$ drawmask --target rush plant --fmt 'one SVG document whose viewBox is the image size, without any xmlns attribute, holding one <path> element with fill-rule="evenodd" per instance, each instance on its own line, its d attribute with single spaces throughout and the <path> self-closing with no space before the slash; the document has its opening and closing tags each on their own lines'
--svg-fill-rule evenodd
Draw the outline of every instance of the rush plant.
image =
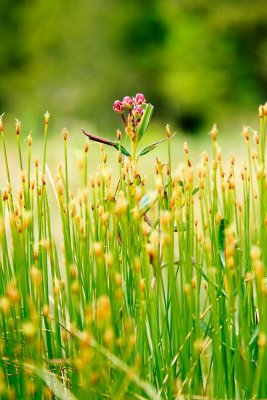
<svg viewBox="0 0 267 400">
<path fill-rule="evenodd" d="M 63 130 L 64 159 L 53 180 L 46 160 L 49 120 L 49 113 L 45 113 L 43 158 L 32 160 L 32 137 L 28 137 L 25 150 L 20 143 L 21 127 L 17 120 L 15 131 L 21 175 L 20 187 L 13 187 L 2 116 L 0 122 L 2 146 L 1 168 L 5 170 L 5 178 L 1 180 L 0 218 L 0 397 L 6 399 L 155 399 L 206 398 L 267 398 L 267 390 L 265 373 L 267 366 L 267 246 L 267 186 L 265 152 L 267 124 L 267 104 L 259 107 L 260 133 L 246 127 L 242 130 L 248 157 L 242 166 L 236 165 L 235 156 L 231 157 L 229 167 L 222 159 L 222 152 L 217 141 L 218 131 L 216 125 L 211 130 L 212 156 L 204 151 L 198 165 L 191 164 L 189 147 L 184 143 L 184 159 L 175 169 L 171 162 L 172 135 L 168 125 L 163 140 L 139 149 L 140 140 L 147 132 L 153 109 L 141 93 L 132 98 L 127 95 L 122 101 L 116 100 L 112 109 L 122 117 L 124 131 L 118 130 L 115 141 L 83 131 L 90 140 L 100 143 L 100 162 L 95 175 L 88 176 L 90 148 L 87 140 L 83 150 L 82 177 L 79 189 L 73 192 L 69 185 L 68 130 Z M 155 160 L 155 187 L 153 192 L 147 190 L 145 176 L 138 166 L 138 159 L 153 150 L 163 141 L 167 141 L 166 161 Z M 108 165 L 105 145 L 113 147 L 119 175 L 118 179 L 113 178 Z M 61 240 L 57 236 L 56 215 L 61 219 Z M 124 147 L 124 135 L 130 140 L 131 148 Z"/>
</svg>

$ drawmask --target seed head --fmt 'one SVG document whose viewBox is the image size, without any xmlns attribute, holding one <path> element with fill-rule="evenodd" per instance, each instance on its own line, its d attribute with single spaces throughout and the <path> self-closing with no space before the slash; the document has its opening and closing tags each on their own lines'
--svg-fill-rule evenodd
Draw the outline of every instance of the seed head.
<svg viewBox="0 0 267 400">
<path fill-rule="evenodd" d="M 4 112 L 1 116 L 0 114 L 0 132 L 3 132 L 4 130 L 3 124 L 3 120 L 2 120 L 5 113 Z"/>
<path fill-rule="evenodd" d="M 85 143 L 84 148 L 84 152 L 87 153 L 88 153 L 89 148 L 89 144 L 87 143 Z"/>
<path fill-rule="evenodd" d="M 256 131 L 253 135 L 253 139 L 256 145 L 260 144 L 259 143 L 259 136 L 257 132 Z"/>
<path fill-rule="evenodd" d="M 21 121 L 20 121 L 16 119 L 16 123 L 15 126 L 16 130 L 16 134 L 19 135 L 20 134 L 21 126 Z"/>
<path fill-rule="evenodd" d="M 103 253 L 102 244 L 101 242 L 95 242 L 93 245 L 94 252 L 97 258 L 98 257 L 102 257 Z"/>
<path fill-rule="evenodd" d="M 108 296 L 102 295 L 104 296 L 99 297 L 96 304 L 96 317 L 97 321 L 106 321 L 110 320 L 111 316 L 111 308 L 110 301 Z"/>
<path fill-rule="evenodd" d="M 243 127 L 243 129 L 242 134 L 247 142 L 249 141 L 249 131 L 248 127 Z"/>
<path fill-rule="evenodd" d="M 167 138 L 170 138 L 171 134 L 169 125 L 167 123 L 166 128 L 166 134 Z"/>
<path fill-rule="evenodd" d="M 49 305 L 45 304 L 43 306 L 43 313 L 44 317 L 48 318 L 49 316 L 49 310 L 50 312 L 49 307 Z"/>
<path fill-rule="evenodd" d="M 66 141 L 68 137 L 68 130 L 65 128 L 63 128 L 62 132 L 64 141 Z"/>
<path fill-rule="evenodd" d="M 188 155 L 189 149 L 188 151 L 188 146 L 187 142 L 184 142 L 183 148 L 186 155 L 187 153 Z"/>
<path fill-rule="evenodd" d="M 250 254 L 253 261 L 259 260 L 261 256 L 261 250 L 258 246 L 254 245 L 251 247 Z"/>
<path fill-rule="evenodd" d="M 2 311 L 6 316 L 9 312 L 10 308 L 10 304 L 8 298 L 6 296 L 2 296 L 1 298 L 0 296 L 0 311 Z"/>
<path fill-rule="evenodd" d="M 34 336 L 36 332 L 36 328 L 33 322 L 29 321 L 27 322 L 25 322 L 22 326 L 23 331 L 25 336 L 28 338 L 30 338 L 34 337 Z"/>
<path fill-rule="evenodd" d="M 214 141 L 216 141 L 218 132 L 217 125 L 218 124 L 214 124 L 210 133 L 211 133 L 212 139 Z"/>
<path fill-rule="evenodd" d="M 32 137 L 30 133 L 27 138 L 27 142 L 29 147 L 31 147 L 32 143 Z"/>
<path fill-rule="evenodd" d="M 266 345 L 266 334 L 264 332 L 260 332 L 259 334 L 258 341 L 258 345 L 260 348 L 264 348 Z"/>
<path fill-rule="evenodd" d="M 34 285 L 39 286 L 42 282 L 42 273 L 40 269 L 39 269 L 35 266 L 34 265 L 31 269 L 30 273 L 31 277 L 32 280 Z"/>
<path fill-rule="evenodd" d="M 126 212 L 128 205 L 128 203 L 126 199 L 125 198 L 123 193 L 121 193 L 118 198 L 115 206 L 115 210 L 114 210 L 116 215 L 124 215 Z"/>
<path fill-rule="evenodd" d="M 45 125 L 48 125 L 50 116 L 49 112 L 47 111 L 44 115 L 45 121 Z"/>
</svg>

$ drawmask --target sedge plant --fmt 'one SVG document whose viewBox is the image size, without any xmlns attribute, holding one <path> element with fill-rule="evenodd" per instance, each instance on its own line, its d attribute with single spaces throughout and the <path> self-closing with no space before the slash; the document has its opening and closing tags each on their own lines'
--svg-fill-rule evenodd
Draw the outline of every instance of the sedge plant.
<svg viewBox="0 0 267 400">
<path fill-rule="evenodd" d="M 46 112 L 44 123 L 44 147 L 42 160 L 32 158 L 32 137 L 28 137 L 25 150 L 20 141 L 21 125 L 16 122 L 16 130 L 21 182 L 19 187 L 13 188 L 2 116 L 0 122 L 3 163 L 6 183 L 1 187 L 0 206 L 0 397 L 6 399 L 133 399 L 230 398 L 267 398 L 265 374 L 267 366 L 267 270 L 267 216 L 265 143 L 267 124 L 267 104 L 259 107 L 260 133 L 245 127 L 243 133 L 248 160 L 239 168 L 233 155 L 227 170 L 222 160 L 222 152 L 217 141 L 218 131 L 215 125 L 211 132 L 213 156 L 204 151 L 197 166 L 191 164 L 189 147 L 184 143 L 184 161 L 175 169 L 171 162 L 172 135 L 169 126 L 166 127 L 167 156 L 163 163 L 156 157 L 154 191 L 148 191 L 145 176 L 139 169 L 138 160 L 156 148 L 160 141 L 139 149 L 141 139 L 147 132 L 153 109 L 141 93 L 114 103 L 114 111 L 122 117 L 124 130 L 118 130 L 115 141 L 83 131 L 89 140 L 101 143 L 99 168 L 93 176 L 88 176 L 90 149 L 87 139 L 83 151 L 82 177 L 79 189 L 72 191 L 69 183 L 70 171 L 68 163 L 68 130 L 63 131 L 64 160 L 53 180 L 46 162 L 49 116 Z M 113 146 L 118 168 L 118 179 L 113 178 L 108 164 L 105 146 Z M 56 240 L 55 212 L 60 216 L 62 247 Z M 130 150 L 123 145 L 125 134 L 130 142 Z M 50 206 L 52 196 L 56 196 L 56 205 Z"/>
</svg>

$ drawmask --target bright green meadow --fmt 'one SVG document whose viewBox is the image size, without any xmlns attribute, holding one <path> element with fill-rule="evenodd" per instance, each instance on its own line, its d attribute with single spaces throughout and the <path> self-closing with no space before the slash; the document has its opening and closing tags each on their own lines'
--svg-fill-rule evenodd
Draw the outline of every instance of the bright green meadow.
<svg viewBox="0 0 267 400">
<path fill-rule="evenodd" d="M 115 111 L 123 118 L 124 128 L 113 135 L 114 139 L 97 136 L 85 130 L 84 146 L 78 168 L 69 162 L 72 152 L 69 142 L 71 132 L 63 129 L 60 149 L 49 145 L 49 113 L 44 116 L 43 147 L 38 159 L 32 152 L 33 140 L 30 134 L 26 141 L 21 140 L 21 127 L 18 120 L 14 132 L 5 132 L 6 117 L 0 119 L 0 161 L 1 167 L 0 228 L 0 399 L 126 399 L 267 399 L 267 190 L 266 164 L 267 104 L 260 106 L 254 121 L 257 130 L 245 126 L 239 140 L 247 161 L 241 164 L 234 155 L 227 161 L 219 144 L 220 135 L 215 124 L 211 130 L 209 148 L 201 154 L 198 163 L 191 161 L 190 147 L 186 143 L 178 149 L 180 163 L 172 162 L 173 148 L 177 135 L 167 126 L 158 142 L 147 142 L 153 106 L 142 99 L 134 107 L 117 104 Z M 54 177 L 47 158 L 50 152 L 62 152 L 63 158 Z M 7 136 L 14 136 L 20 175 L 14 168 L 14 152 L 6 141 Z M 152 156 L 154 154 L 154 180 L 149 182 L 145 175 Z M 167 146 L 162 161 L 157 156 L 160 146 Z M 93 152 L 99 154 L 98 163 L 92 166 Z"/>
</svg>

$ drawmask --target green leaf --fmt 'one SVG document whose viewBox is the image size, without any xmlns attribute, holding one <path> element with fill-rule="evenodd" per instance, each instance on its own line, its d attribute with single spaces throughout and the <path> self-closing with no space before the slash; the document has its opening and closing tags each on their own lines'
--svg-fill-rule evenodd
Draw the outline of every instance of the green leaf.
<svg viewBox="0 0 267 400">
<path fill-rule="evenodd" d="M 199 187 L 195 187 L 192 192 L 192 195 L 194 195 L 199 191 Z"/>
<path fill-rule="evenodd" d="M 145 133 L 149 125 L 153 110 L 154 107 L 150 104 L 146 104 L 141 107 L 144 109 L 144 112 L 141 120 L 137 130 L 138 139 L 138 143 L 139 142 Z"/>
<path fill-rule="evenodd" d="M 212 338 L 212 331 L 209 327 L 204 321 L 200 320 L 199 323 L 200 328 L 202 329 L 205 334 L 205 336 L 208 336 Z"/>
<path fill-rule="evenodd" d="M 222 266 L 225 267 L 225 229 L 227 226 L 227 220 L 226 220 L 223 218 L 222 218 L 219 225 L 218 239 L 219 243 L 219 253 Z"/>
<path fill-rule="evenodd" d="M 256 326 L 253 332 L 250 340 L 249 345 L 250 350 L 253 350 L 256 345 L 258 341 L 259 331 L 259 325 L 256 325 Z"/>
<path fill-rule="evenodd" d="M 182 192 L 184 193 L 185 192 L 184 185 L 183 181 L 180 181 L 178 182 L 181 188 L 182 188 Z"/>
<path fill-rule="evenodd" d="M 181 232 L 186 230 L 186 225 L 185 223 L 181 223 L 175 226 L 174 227 L 173 231 L 176 232 Z"/>
<path fill-rule="evenodd" d="M 57 378 L 55 374 L 52 373 L 45 368 L 43 367 L 39 367 L 41 368 L 36 368 L 34 372 L 52 391 L 56 397 L 57 398 L 61 400 L 77 400 L 77 399 L 65 385 Z"/>
<path fill-rule="evenodd" d="M 159 141 L 153 143 L 143 148 L 137 155 L 137 157 L 143 156 L 144 155 L 150 152 L 156 148 L 159 144 L 164 142 L 168 140 L 170 138 L 166 138 L 164 139 L 163 139 Z M 174 133 L 171 137 L 172 137 L 176 134 Z"/>
<path fill-rule="evenodd" d="M 114 143 L 113 141 L 113 146 L 119 151 L 121 151 L 121 153 L 128 157 L 131 156 L 131 155 L 127 149 L 122 145 L 119 142 L 115 141 Z"/>
</svg>

